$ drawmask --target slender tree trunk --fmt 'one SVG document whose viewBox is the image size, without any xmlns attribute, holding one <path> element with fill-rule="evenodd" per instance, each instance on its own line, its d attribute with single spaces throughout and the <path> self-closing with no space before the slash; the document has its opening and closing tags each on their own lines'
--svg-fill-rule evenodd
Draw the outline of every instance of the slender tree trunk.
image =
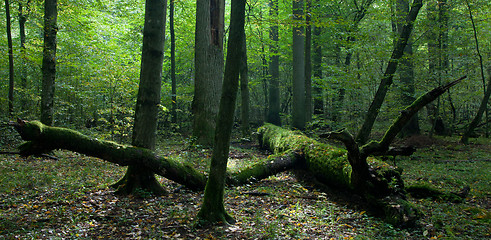
<svg viewBox="0 0 491 240">
<path fill-rule="evenodd" d="M 320 43 L 320 36 L 323 29 L 319 26 L 314 26 L 313 35 L 314 35 L 313 40 L 313 51 L 314 49 L 313 57 L 313 71 L 314 81 L 313 86 L 314 84 L 313 91 L 313 103 L 314 107 L 313 114 L 321 114 L 324 112 L 324 108 L 323 93 L 322 89 L 319 85 L 320 81 L 322 78 L 322 47 Z"/>
<path fill-rule="evenodd" d="M 278 25 L 276 21 L 278 20 L 278 0 L 269 0 L 269 12 L 271 21 L 272 21 L 269 32 L 269 36 L 271 41 L 270 48 L 270 53 L 269 72 L 270 76 L 269 91 L 269 106 L 268 111 L 267 122 L 280 126 L 281 126 L 280 111 L 280 102 L 279 79 L 279 66 L 278 43 Z"/>
<path fill-rule="evenodd" d="M 401 60 L 401 65 L 399 68 L 399 73 L 401 84 L 401 103 L 406 106 L 411 104 L 415 100 L 414 69 L 412 59 L 413 50 L 412 47 L 412 41 L 410 38 L 404 50 L 404 55 Z M 398 0 L 396 3 L 396 7 L 395 14 L 396 18 L 394 20 L 395 31 L 399 36 L 403 28 L 404 23 L 404 19 L 406 18 L 409 11 L 409 0 Z M 421 133 L 420 132 L 417 112 L 414 116 L 401 131 L 401 136 L 409 136 Z"/>
<path fill-rule="evenodd" d="M 10 9 L 10 5 L 8 0 L 5 0 L 6 22 L 6 26 L 8 45 L 9 68 L 9 81 L 8 102 L 8 108 L 9 116 L 13 118 L 14 108 L 13 104 L 14 102 L 14 69 L 13 48 L 11 30 L 11 22 Z"/>
<path fill-rule="evenodd" d="M 363 144 L 367 141 L 371 132 L 374 122 L 378 115 L 380 109 L 385 98 L 386 94 L 392 83 L 393 79 L 393 75 L 397 69 L 397 65 L 399 61 L 402 56 L 413 27 L 414 21 L 415 21 L 420 9 L 422 6 L 422 0 L 414 0 L 413 4 L 406 20 L 404 27 L 402 28 L 400 36 L 393 50 L 389 63 L 383 76 L 380 84 L 377 90 L 375 97 L 372 102 L 370 106 L 361 129 L 360 130 L 357 135 L 356 140 L 358 143 Z"/>
<path fill-rule="evenodd" d="M 27 77 L 26 54 L 26 50 L 25 43 L 26 41 L 25 24 L 27 20 L 27 16 L 24 12 L 23 7 L 23 3 L 19 1 L 19 11 L 18 15 L 19 19 L 19 32 L 21 52 L 21 71 L 20 75 L 21 79 L 20 84 L 21 90 L 23 93 L 21 97 L 20 96 L 21 111 L 23 112 L 27 109 L 28 105 L 28 100 L 26 92 L 27 90 Z M 26 6 L 28 9 L 30 1 L 28 0 Z"/>
<path fill-rule="evenodd" d="M 240 81 L 241 103 L 241 130 L 243 138 L 249 138 L 250 136 L 249 116 L 250 106 L 249 82 L 248 75 L 247 52 L 247 45 L 245 39 L 245 32 L 243 38 L 244 40 L 242 46 L 242 55 L 240 69 Z"/>
<path fill-rule="evenodd" d="M 487 105 L 491 92 L 491 67 L 488 66 L 488 72 L 490 76 L 487 87 L 486 88 L 485 81 L 484 72 L 483 59 L 480 51 L 479 44 L 476 27 L 474 21 L 471 8 L 469 2 L 466 0 L 467 8 L 468 6 L 469 16 L 472 24 L 476 48 L 476 52 L 478 56 L 480 65 L 481 76 L 483 84 L 484 94 L 481 104 L 477 113 L 475 117 L 462 137 L 461 142 L 468 145 L 468 139 L 477 126 L 481 120 L 483 114 L 486 113 L 485 124 L 486 133 L 486 137 L 488 137 L 488 127 L 487 129 L 488 123 L 487 119 L 488 117 L 488 110 Z"/>
<path fill-rule="evenodd" d="M 293 0 L 293 17 L 294 21 L 293 34 L 293 71 L 292 87 L 293 91 L 292 114 L 292 127 L 303 130 L 305 127 L 306 118 L 305 107 L 305 57 L 304 53 L 305 49 L 305 40 L 303 22 L 304 4 L 303 0 Z"/>
<path fill-rule="evenodd" d="M 197 0 L 196 19 L 195 44 L 195 82 L 194 97 L 192 105 L 192 109 L 194 117 L 193 124 L 193 134 L 198 144 L 207 145 L 209 146 L 213 144 L 214 131 L 216 124 L 216 119 L 218 111 L 221 90 L 223 78 L 223 43 L 224 21 L 224 0 Z"/>
<path fill-rule="evenodd" d="M 162 68 L 164 52 L 166 9 L 166 0 L 146 0 L 145 7 L 145 20 L 143 34 L 142 59 L 141 64 L 139 88 L 135 110 L 135 117 L 133 131 L 132 145 L 152 150 L 156 149 L 155 148 L 158 114 L 161 94 Z M 119 193 L 126 194 L 136 193 L 135 191 L 143 190 L 160 196 L 166 192 L 160 185 L 156 179 L 152 170 L 140 165 L 130 165 L 124 177 L 119 182 L 114 185 Z"/>
<path fill-rule="evenodd" d="M 172 118 L 172 123 L 176 123 L 178 122 L 177 117 L 177 93 L 176 72 L 175 51 L 176 44 L 175 41 L 174 17 L 174 1 L 176 0 L 170 0 L 169 8 L 169 18 L 171 42 L 171 91 L 172 99 L 171 97 L 172 107 L 172 114 L 171 112 Z"/>
<path fill-rule="evenodd" d="M 198 219 L 208 223 L 233 223 L 234 219 L 225 211 L 223 199 L 225 184 L 227 163 L 229 151 L 229 144 L 230 140 L 237 93 L 242 53 L 242 48 L 245 34 L 244 33 L 245 0 L 236 0 L 232 2 L 231 13 L 231 22 L 227 53 L 224 81 L 220 103 L 218 118 L 218 126 L 215 133 L 215 142 L 211 161 L 209 177 L 205 189 L 202 206 L 198 214 Z"/>
<path fill-rule="evenodd" d="M 41 114 L 40 121 L 48 126 L 53 124 L 53 112 L 54 96 L 55 86 L 56 64 L 56 36 L 58 28 L 57 27 L 57 0 L 45 0 L 44 29 L 44 43 L 43 50 L 42 73 L 42 82 L 41 105 Z"/>
<path fill-rule="evenodd" d="M 310 122 L 312 119 L 312 77 L 311 79 L 312 73 L 311 50 L 312 35 L 311 32 L 312 28 L 311 23 L 311 0 L 306 0 L 306 12 L 305 17 L 306 21 L 305 34 L 305 74 L 305 108 L 306 122 Z"/>
</svg>

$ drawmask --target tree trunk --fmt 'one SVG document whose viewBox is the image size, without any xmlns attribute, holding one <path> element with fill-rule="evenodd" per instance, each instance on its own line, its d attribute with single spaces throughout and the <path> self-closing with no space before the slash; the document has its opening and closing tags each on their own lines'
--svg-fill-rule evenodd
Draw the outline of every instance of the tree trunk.
<svg viewBox="0 0 491 240">
<path fill-rule="evenodd" d="M 192 104 L 192 109 L 194 118 L 193 123 L 193 135 L 196 139 L 196 143 L 209 146 L 213 145 L 214 136 L 214 132 L 218 110 L 223 77 L 223 43 L 224 21 L 224 0 L 198 0 L 196 6 L 196 23 L 195 46 L 195 83 L 194 96 Z"/>
<path fill-rule="evenodd" d="M 275 22 L 273 22 L 270 27 L 269 33 L 270 41 L 271 41 L 270 48 L 269 75 L 270 73 L 269 92 L 269 105 L 268 109 L 267 122 L 280 126 L 281 126 L 280 111 L 280 103 L 279 80 L 279 66 L 278 43 L 278 24 Z M 278 0 L 269 0 L 269 11 L 270 17 L 272 21 L 276 21 L 278 18 Z"/>
<path fill-rule="evenodd" d="M 408 105 L 412 103 L 415 99 L 414 70 L 412 56 L 413 52 L 412 45 L 413 44 L 410 38 L 404 50 L 404 56 L 401 60 L 401 65 L 398 70 L 400 78 L 401 85 L 400 89 L 400 93 L 401 103 L 404 105 Z M 396 3 L 396 8 L 395 13 L 396 19 L 394 19 L 395 23 L 395 32 L 400 35 L 406 18 L 409 11 L 409 0 L 398 0 Z M 401 132 L 401 136 L 405 137 L 417 134 L 421 133 L 420 132 L 418 120 L 418 115 L 416 114 L 406 125 Z"/>
<path fill-rule="evenodd" d="M 241 51 L 242 56 L 240 66 L 240 82 L 241 104 L 241 127 L 242 137 L 248 139 L 250 135 L 249 116 L 250 106 L 249 81 L 248 74 L 247 51 L 247 45 L 245 39 L 245 32 L 243 38 L 244 39 L 242 47 L 242 53 Z"/>
<path fill-rule="evenodd" d="M 305 117 L 305 121 L 308 122 L 312 121 L 312 79 L 311 77 L 312 73 L 311 50 L 312 35 L 311 32 L 312 28 L 311 23 L 311 0 L 306 0 L 306 11 L 305 18 L 306 22 L 305 33 L 305 48 L 304 52 L 305 56 Z"/>
<path fill-rule="evenodd" d="M 44 44 L 43 49 L 42 72 L 42 82 L 41 105 L 41 122 L 47 125 L 53 125 L 53 112 L 54 96 L 55 86 L 56 64 L 56 36 L 58 28 L 57 27 L 57 0 L 45 0 L 44 27 Z"/>
<path fill-rule="evenodd" d="M 19 11 L 18 15 L 19 19 L 19 32 L 21 52 L 21 71 L 20 75 L 21 79 L 20 84 L 21 90 L 23 93 L 20 99 L 21 107 L 21 111 L 23 112 L 27 110 L 28 104 L 28 98 L 26 93 L 27 89 L 27 74 L 26 57 L 27 59 L 26 53 L 26 49 L 25 45 L 26 39 L 25 24 L 27 20 L 27 16 L 24 14 L 23 7 L 23 3 L 19 1 Z M 29 2 L 31 1 L 27 1 L 26 7 L 29 8 Z"/>
<path fill-rule="evenodd" d="M 484 94 L 481 104 L 477 113 L 475 117 L 462 137 L 461 142 L 468 145 L 468 139 L 477 126 L 481 120 L 483 114 L 485 113 L 486 116 L 485 121 L 485 129 L 486 137 L 488 137 L 488 109 L 487 105 L 491 92 L 490 87 L 491 89 L 491 76 L 489 73 L 491 73 L 491 67 L 488 66 L 488 70 L 488 74 L 490 78 L 488 81 L 488 85 L 486 88 L 484 72 L 483 59 L 480 51 L 479 44 L 476 27 L 474 21 L 471 8 L 468 1 L 466 1 L 469 13 L 469 16 L 472 24 L 476 48 L 476 52 L 479 59 L 480 67 L 480 71 L 483 84 Z"/>
<path fill-rule="evenodd" d="M 225 211 L 223 200 L 226 176 L 227 163 L 229 152 L 229 147 L 233 123 L 241 64 L 241 59 L 244 55 L 242 49 L 245 35 L 244 31 L 245 11 L 245 0 L 237 0 L 232 2 L 231 10 L 230 31 L 227 52 L 227 56 L 224 76 L 224 80 L 217 122 L 219 127 L 215 131 L 215 140 L 211 162 L 209 175 L 204 194 L 203 203 L 198 215 L 198 220 L 207 223 L 235 223 L 234 219 Z"/>
<path fill-rule="evenodd" d="M 162 68 L 164 52 L 166 9 L 166 0 L 146 0 L 145 7 L 145 19 L 143 35 L 142 57 L 139 88 L 135 110 L 135 116 L 133 132 L 132 145 L 153 150 L 155 149 L 158 114 L 160 102 L 160 96 L 162 76 Z M 151 170 L 139 165 L 130 165 L 125 175 L 120 181 L 113 185 L 117 190 L 118 193 L 127 194 L 138 192 L 142 190 L 157 195 L 161 195 L 166 192 L 160 185 Z"/>
<path fill-rule="evenodd" d="M 8 0 L 5 0 L 6 22 L 6 26 L 8 45 L 9 68 L 9 81 L 8 102 L 8 109 L 9 117 L 13 117 L 14 109 L 14 104 L 13 106 L 14 100 L 14 69 L 13 48 L 11 30 L 11 22 L 10 9 L 10 5 Z"/>
<path fill-rule="evenodd" d="M 410 11 L 406 20 L 406 22 L 401 31 L 401 33 L 394 48 L 389 62 L 375 96 L 370 106 L 362 126 L 357 135 L 356 140 L 358 143 L 363 144 L 367 142 L 373 126 L 385 98 L 387 91 L 388 91 L 393 80 L 393 75 L 396 71 L 398 62 L 402 56 L 413 27 L 415 21 L 420 9 L 422 6 L 422 0 L 414 0 Z"/>
<path fill-rule="evenodd" d="M 323 29 L 319 26 L 314 26 L 313 35 L 314 35 L 313 40 L 313 52 L 314 50 L 313 57 L 313 74 L 314 78 L 313 85 L 314 85 L 313 90 L 313 114 L 320 114 L 324 113 L 324 109 L 323 92 L 321 87 L 319 86 L 322 79 L 322 47 L 320 41 L 320 36 Z"/>
<path fill-rule="evenodd" d="M 476 115 L 461 138 L 461 142 L 465 144 L 468 144 L 468 140 L 471 135 L 475 129 L 479 124 L 481 121 L 483 115 L 487 108 L 488 102 L 491 95 L 491 67 L 488 67 L 488 84 L 479 108 L 476 114 Z M 487 124 L 487 122 L 484 123 Z"/>
<path fill-rule="evenodd" d="M 176 45 L 175 40 L 174 17 L 174 0 L 170 0 L 169 11 L 169 17 L 171 44 L 171 97 L 172 95 L 171 100 L 172 107 L 171 111 L 172 120 L 171 118 L 172 123 L 176 124 L 178 123 L 177 116 L 177 92 L 176 73 L 175 50 Z"/>
<path fill-rule="evenodd" d="M 292 88 L 293 92 L 292 111 L 292 127 L 302 130 L 305 128 L 306 119 L 305 104 L 305 57 L 304 53 L 305 47 L 305 42 L 303 23 L 304 4 L 303 0 L 293 0 L 293 18 L 294 22 L 292 51 L 293 55 L 293 71 Z"/>
</svg>

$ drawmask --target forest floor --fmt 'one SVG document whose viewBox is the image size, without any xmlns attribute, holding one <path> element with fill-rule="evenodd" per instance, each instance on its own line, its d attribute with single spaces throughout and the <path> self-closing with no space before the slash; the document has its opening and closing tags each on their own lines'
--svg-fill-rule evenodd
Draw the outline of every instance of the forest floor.
<svg viewBox="0 0 491 240">
<path fill-rule="evenodd" d="M 425 183 L 448 192 L 458 192 L 463 186 L 470 186 L 470 193 L 463 203 L 455 203 L 438 200 L 409 198 L 421 209 L 422 218 L 416 227 L 405 229 L 396 228 L 369 214 L 359 198 L 349 193 L 323 187 L 321 191 L 301 172 L 286 172 L 249 185 L 226 188 L 225 207 L 238 223 L 233 225 L 198 229 L 193 222 L 201 204 L 202 192 L 191 192 L 166 179 L 159 179 L 170 193 L 161 197 L 153 197 L 144 192 L 137 196 L 123 197 L 115 195 L 109 186 L 124 175 L 125 168 L 97 159 L 66 151 L 55 151 L 56 160 L 36 157 L 22 158 L 17 155 L 0 155 L 0 239 L 7 239 L 152 239 L 385 239 L 491 239 L 491 140 L 478 139 L 466 146 L 459 144 L 457 138 L 442 138 L 432 139 L 420 136 L 404 141 L 417 145 L 418 150 L 412 157 L 397 157 L 396 164 L 404 169 L 403 177 L 407 185 Z M 212 150 L 190 145 L 185 137 L 175 136 L 160 142 L 159 153 L 183 161 L 190 161 L 203 171 L 207 170 Z M 259 149 L 255 143 L 243 143 L 236 141 L 231 148 L 229 166 L 235 167 L 250 163 L 265 156 L 269 153 Z M 12 149 L 14 144 L 2 142 L 2 150 Z"/>
</svg>

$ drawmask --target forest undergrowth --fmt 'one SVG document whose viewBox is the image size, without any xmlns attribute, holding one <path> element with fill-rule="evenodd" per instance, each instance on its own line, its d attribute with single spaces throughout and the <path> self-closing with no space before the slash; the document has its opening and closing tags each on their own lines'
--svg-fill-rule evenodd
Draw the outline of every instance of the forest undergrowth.
<svg viewBox="0 0 491 240">
<path fill-rule="evenodd" d="M 125 168 L 97 159 L 66 151 L 53 152 L 57 159 L 35 157 L 23 158 L 17 155 L 0 155 L 0 239 L 49 239 L 53 238 L 82 239 L 286 239 L 489 239 L 491 235 L 491 172 L 491 140 L 475 139 L 469 146 L 460 145 L 456 137 L 431 139 L 419 135 L 398 144 L 414 144 L 419 149 L 412 157 L 397 157 L 395 164 L 404 169 L 403 176 L 407 185 L 424 183 L 447 192 L 456 192 L 468 185 L 471 190 L 464 202 L 455 203 L 437 199 L 422 199 L 410 198 L 421 210 L 422 216 L 417 227 L 405 229 L 396 228 L 371 215 L 364 206 L 362 200 L 346 192 L 318 186 L 300 171 L 282 173 L 261 181 L 238 187 L 227 187 L 224 205 L 237 221 L 234 225 L 205 228 L 196 228 L 194 221 L 201 204 L 202 192 L 192 192 L 169 180 L 159 178 L 169 192 L 166 196 L 154 197 L 143 191 L 137 196 L 123 197 L 115 195 L 109 186 L 124 175 Z M 189 161 L 202 171 L 206 173 L 211 155 L 211 150 L 190 144 L 187 138 L 175 135 L 160 141 L 158 153 L 183 161 Z M 236 140 L 231 147 L 229 167 L 233 168 L 247 165 L 267 156 L 268 152 L 259 149 L 256 143 Z M 3 141 L 2 150 L 13 150 L 16 144 Z"/>
</svg>

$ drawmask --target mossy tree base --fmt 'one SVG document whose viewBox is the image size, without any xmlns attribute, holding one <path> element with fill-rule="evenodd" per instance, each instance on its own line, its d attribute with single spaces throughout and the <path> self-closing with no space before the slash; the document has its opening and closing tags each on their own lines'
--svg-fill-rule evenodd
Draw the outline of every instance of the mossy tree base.
<svg viewBox="0 0 491 240">
<path fill-rule="evenodd" d="M 144 167 L 134 166 L 129 166 L 123 178 L 111 186 L 116 190 L 116 194 L 137 196 L 141 197 L 145 197 L 149 194 L 153 196 L 161 196 L 167 194 L 167 191 L 161 185 L 156 178 L 153 172 Z"/>
</svg>

